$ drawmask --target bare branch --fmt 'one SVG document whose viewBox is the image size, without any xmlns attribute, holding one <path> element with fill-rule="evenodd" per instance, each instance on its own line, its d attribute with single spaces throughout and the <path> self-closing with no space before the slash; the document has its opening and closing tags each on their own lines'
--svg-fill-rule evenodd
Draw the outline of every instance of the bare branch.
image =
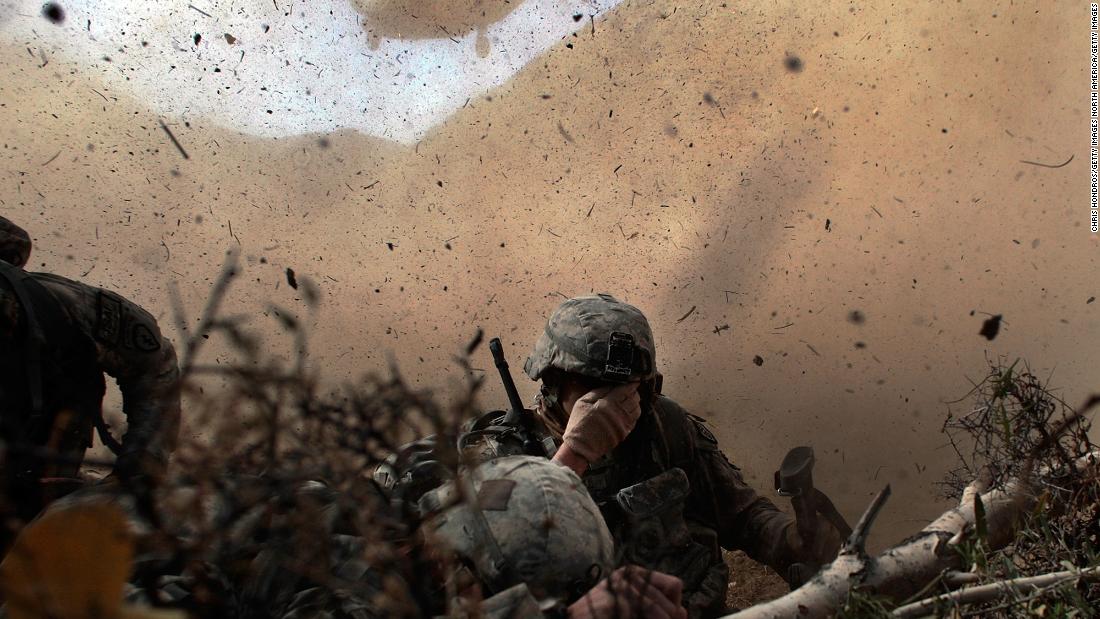
<svg viewBox="0 0 1100 619">
<path fill-rule="evenodd" d="M 946 606 L 959 606 L 991 602 L 1015 594 L 1044 589 L 1057 586 L 1082 579 L 1087 580 L 1100 580 L 1100 565 L 1084 569 L 1077 569 L 1000 581 L 975 587 L 966 588 L 903 606 L 894 610 L 892 616 L 902 619 L 927 616 Z"/>
</svg>

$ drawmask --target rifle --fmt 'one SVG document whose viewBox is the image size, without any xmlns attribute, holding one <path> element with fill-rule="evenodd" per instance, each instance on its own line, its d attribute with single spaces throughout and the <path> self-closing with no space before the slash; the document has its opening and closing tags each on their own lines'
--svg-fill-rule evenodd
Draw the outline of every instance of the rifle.
<svg viewBox="0 0 1100 619">
<path fill-rule="evenodd" d="M 815 460 L 812 448 L 807 446 L 791 448 L 774 476 L 775 486 L 778 495 L 791 498 L 799 534 L 804 544 L 810 545 L 817 530 L 817 521 L 819 516 L 827 519 L 845 540 L 853 533 L 851 528 L 829 498 L 820 490 L 814 486 L 812 474 Z M 792 589 L 800 586 L 814 574 L 820 566 L 806 562 L 792 564 L 788 570 L 787 579 Z"/>
<path fill-rule="evenodd" d="M 510 409 L 504 417 L 503 424 L 513 426 L 522 426 L 523 424 L 525 410 L 514 381 L 510 373 L 509 366 L 503 352 L 502 344 L 500 338 L 493 338 L 490 342 L 489 347 L 494 359 L 495 364 L 500 374 L 510 405 Z"/>
<path fill-rule="evenodd" d="M 493 338 L 490 342 L 489 346 L 506 392 L 510 407 L 499 424 L 509 428 L 514 428 L 517 433 L 524 436 L 523 447 L 524 452 L 533 455 L 544 455 L 548 457 L 552 457 L 557 448 L 549 437 L 541 441 L 536 440 L 531 423 L 531 418 L 524 406 L 510 372 L 508 364 L 503 352 L 502 344 L 499 338 Z"/>
</svg>

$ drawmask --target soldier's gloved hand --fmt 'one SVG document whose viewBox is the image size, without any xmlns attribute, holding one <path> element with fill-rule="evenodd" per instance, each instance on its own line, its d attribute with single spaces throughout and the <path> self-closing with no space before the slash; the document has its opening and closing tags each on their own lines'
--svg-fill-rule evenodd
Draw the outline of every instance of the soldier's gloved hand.
<svg viewBox="0 0 1100 619">
<path fill-rule="evenodd" d="M 817 560 L 823 564 L 831 563 L 837 556 L 841 547 L 845 541 L 840 532 L 831 524 L 827 520 L 819 523 L 818 532 L 812 545 L 811 552 Z"/>
<path fill-rule="evenodd" d="M 843 542 L 840 532 L 825 518 L 819 518 L 816 523 L 816 529 L 813 538 L 809 544 L 804 543 L 797 527 L 793 522 L 785 531 L 787 543 L 797 561 L 804 563 L 816 565 L 818 567 L 828 564 L 835 559 Z"/>
<path fill-rule="evenodd" d="M 687 619 L 687 610 L 681 605 L 683 582 L 677 577 L 635 566 L 625 566 L 618 569 L 578 600 L 568 607 L 567 616 L 571 619 L 625 619 L 630 618 L 665 619 Z"/>
<path fill-rule="evenodd" d="M 569 416 L 563 436 L 563 447 L 582 458 L 590 464 L 612 450 L 627 436 L 634 427 L 641 413 L 638 383 L 629 383 L 620 385 L 601 387 L 585 394 L 575 402 Z"/>
</svg>

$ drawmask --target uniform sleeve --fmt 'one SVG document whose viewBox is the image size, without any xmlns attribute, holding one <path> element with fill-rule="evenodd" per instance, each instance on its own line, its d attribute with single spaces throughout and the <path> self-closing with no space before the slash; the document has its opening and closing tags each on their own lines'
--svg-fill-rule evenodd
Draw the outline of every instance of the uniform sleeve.
<svg viewBox="0 0 1100 619">
<path fill-rule="evenodd" d="M 127 432 L 122 441 L 121 461 L 150 457 L 158 464 L 165 465 L 178 437 L 180 419 L 179 370 L 174 346 L 162 335 L 154 317 L 137 305 L 115 293 L 55 276 L 39 278 L 59 300 L 80 328 L 94 340 L 99 368 L 115 379 L 123 396 L 123 410 L 127 419 Z"/>
<path fill-rule="evenodd" d="M 781 511 L 772 501 L 760 495 L 745 481 L 739 468 L 732 464 L 720 450 L 717 441 L 701 419 L 691 416 L 690 421 L 694 431 L 695 463 L 692 479 L 693 493 L 692 499 L 698 511 L 709 516 L 718 533 L 719 545 L 729 550 L 742 550 L 755 560 L 770 566 L 782 575 L 786 573 L 788 566 L 796 560 L 797 550 L 792 546 L 793 534 L 796 530 L 794 517 Z"/>
<path fill-rule="evenodd" d="M 128 430 L 122 441 L 123 453 L 138 452 L 148 454 L 161 464 L 165 464 L 178 439 L 181 411 L 178 385 L 179 371 L 174 347 L 156 331 L 152 331 L 159 342 L 158 350 L 136 355 L 131 351 L 120 352 L 101 349 L 101 363 L 105 371 L 116 379 L 123 397 L 123 410 L 127 418 Z"/>
</svg>

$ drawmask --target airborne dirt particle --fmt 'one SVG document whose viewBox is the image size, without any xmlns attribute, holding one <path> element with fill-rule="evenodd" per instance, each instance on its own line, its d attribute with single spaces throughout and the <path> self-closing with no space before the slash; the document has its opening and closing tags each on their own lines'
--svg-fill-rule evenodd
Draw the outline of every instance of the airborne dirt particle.
<svg viewBox="0 0 1100 619">
<path fill-rule="evenodd" d="M 788 71 L 797 73 L 802 71 L 804 67 L 803 62 L 799 56 L 788 54 L 784 60 L 784 65 Z"/>
<path fill-rule="evenodd" d="M 193 36 L 194 45 L 198 45 L 201 42 L 202 38 L 201 34 L 197 33 L 196 32 Z"/>
<path fill-rule="evenodd" d="M 174 134 L 162 120 L 158 120 L 161 127 L 168 136 L 173 144 L 181 154 L 184 159 L 190 159 L 189 155 L 178 140 Z"/>
<path fill-rule="evenodd" d="M 862 311 L 858 310 L 852 310 L 848 315 L 848 321 L 852 323 L 852 324 L 861 325 L 866 321 L 866 318 Z"/>
<path fill-rule="evenodd" d="M 993 340 L 998 335 L 1003 315 L 997 314 L 984 321 L 979 334 L 983 336 L 988 340 Z"/>
<path fill-rule="evenodd" d="M 758 366 L 762 366 L 764 361 L 762 357 L 759 355 L 755 355 L 753 358 L 753 363 Z"/>
<path fill-rule="evenodd" d="M 685 320 L 696 311 L 697 307 L 696 305 L 693 305 L 684 315 L 677 320 L 677 323 L 683 322 Z"/>
<path fill-rule="evenodd" d="M 65 14 L 63 8 L 56 3 L 51 2 L 45 4 L 42 9 L 42 15 L 48 19 L 51 22 L 55 24 L 59 24 L 63 22 L 65 18 Z"/>
<path fill-rule="evenodd" d="M 294 270 L 288 266 L 286 269 L 286 278 L 288 283 L 295 291 L 298 287 L 298 285 Z"/>
<path fill-rule="evenodd" d="M 559 121 L 557 124 L 558 131 L 562 136 L 568 143 L 575 143 L 573 136 L 567 131 L 563 124 Z"/>
</svg>

